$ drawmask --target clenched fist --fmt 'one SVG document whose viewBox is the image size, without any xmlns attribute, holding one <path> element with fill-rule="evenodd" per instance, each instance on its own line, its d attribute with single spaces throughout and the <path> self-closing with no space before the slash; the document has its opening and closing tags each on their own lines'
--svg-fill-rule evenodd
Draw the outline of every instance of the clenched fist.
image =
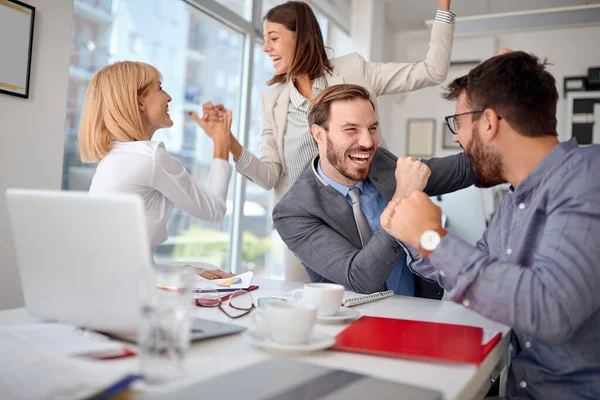
<svg viewBox="0 0 600 400">
<path fill-rule="evenodd" d="M 408 197 L 403 199 L 400 198 L 391 200 L 386 209 L 380 218 L 381 225 L 391 236 L 408 244 L 414 247 L 418 247 L 421 234 L 428 229 L 437 229 L 441 228 L 441 209 L 432 202 L 426 194 L 420 191 L 416 191 Z"/>
<path fill-rule="evenodd" d="M 400 157 L 397 161 L 397 166 L 395 171 L 396 185 L 396 190 L 393 198 L 405 198 L 416 191 L 423 191 L 431 174 L 431 171 L 428 166 L 412 157 Z"/>
</svg>

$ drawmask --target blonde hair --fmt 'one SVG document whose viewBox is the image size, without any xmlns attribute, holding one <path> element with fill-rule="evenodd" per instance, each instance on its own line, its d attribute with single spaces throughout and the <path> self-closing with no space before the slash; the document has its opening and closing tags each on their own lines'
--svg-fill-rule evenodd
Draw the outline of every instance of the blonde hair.
<svg viewBox="0 0 600 400">
<path fill-rule="evenodd" d="M 80 154 L 82 162 L 98 162 L 108 153 L 115 141 L 140 141 L 149 139 L 144 131 L 138 103 L 139 97 L 143 96 L 151 84 L 161 80 L 160 72 L 154 67 L 142 62 L 123 61 L 114 63 L 103 68 L 96 73 L 88 85 L 84 102 L 78 137 Z"/>
</svg>

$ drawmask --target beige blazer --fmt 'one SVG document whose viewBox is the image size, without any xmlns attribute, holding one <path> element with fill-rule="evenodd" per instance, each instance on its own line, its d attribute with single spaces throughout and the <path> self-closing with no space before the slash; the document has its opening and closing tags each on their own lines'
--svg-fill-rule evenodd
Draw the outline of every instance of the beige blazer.
<svg viewBox="0 0 600 400">
<path fill-rule="evenodd" d="M 433 25 L 428 52 L 425 61 L 409 63 L 381 63 L 369 62 L 356 53 L 332 59 L 333 72 L 325 75 L 328 86 L 345 83 L 357 84 L 367 88 L 377 109 L 377 96 L 387 94 L 396 94 L 439 84 L 445 80 L 449 67 L 455 25 L 436 21 Z M 279 201 L 288 189 L 286 167 L 283 148 L 290 96 L 288 84 L 280 84 L 261 95 L 261 108 L 263 116 L 261 131 L 260 159 L 252 154 L 250 162 L 242 168 L 237 168 L 238 172 L 267 190 L 275 188 L 275 200 Z"/>
</svg>

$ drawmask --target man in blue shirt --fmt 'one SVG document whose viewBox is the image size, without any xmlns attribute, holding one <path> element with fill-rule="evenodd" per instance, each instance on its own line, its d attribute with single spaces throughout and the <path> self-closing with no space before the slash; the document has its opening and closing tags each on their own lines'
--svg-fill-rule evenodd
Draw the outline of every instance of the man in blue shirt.
<svg viewBox="0 0 600 400">
<path fill-rule="evenodd" d="M 463 154 L 420 162 L 413 159 L 397 159 L 392 153 L 379 147 L 377 116 L 368 91 L 359 85 L 332 85 L 320 93 L 311 101 L 308 117 L 311 130 L 319 149 L 319 154 L 274 209 L 273 218 L 276 229 L 286 244 L 304 264 L 312 282 L 334 282 L 360 293 L 371 293 L 387 288 L 398 294 L 439 299 L 444 293 L 437 284 L 414 276 L 406 265 L 406 254 L 399 244 L 379 226 L 379 219 L 389 200 L 395 196 L 406 196 L 417 188 L 431 195 L 443 194 L 469 186 L 474 182 L 468 158 Z M 394 176 L 398 162 L 402 166 L 400 175 Z"/>
<path fill-rule="evenodd" d="M 511 183 L 511 191 L 504 196 L 492 221 L 475 247 L 441 229 L 441 211 L 424 193 L 416 191 L 406 199 L 391 202 L 381 218 L 384 229 L 409 246 L 414 257 L 410 267 L 424 278 L 436 280 L 450 293 L 451 299 L 487 317 L 512 327 L 515 356 L 509 370 L 507 394 L 510 399 L 600 399 L 600 178 L 600 145 L 578 148 L 575 138 L 559 144 L 556 128 L 556 106 L 558 99 L 555 80 L 535 56 L 520 52 L 513 52 L 492 58 L 450 84 L 445 98 L 456 101 L 456 115 L 446 117 L 449 127 L 470 158 L 478 187 L 487 187 L 504 182 Z"/>
</svg>

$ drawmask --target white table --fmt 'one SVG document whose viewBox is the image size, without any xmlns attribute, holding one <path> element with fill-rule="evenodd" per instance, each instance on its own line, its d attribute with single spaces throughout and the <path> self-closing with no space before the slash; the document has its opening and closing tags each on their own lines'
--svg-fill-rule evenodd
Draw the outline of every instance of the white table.
<svg viewBox="0 0 600 400">
<path fill-rule="evenodd" d="M 364 315 L 449 323 L 477 326 L 503 332 L 503 338 L 480 365 L 426 362 L 334 351 L 325 351 L 289 356 L 300 361 L 362 374 L 439 391 L 447 399 L 471 399 L 481 397 L 487 389 L 490 375 L 497 374 L 506 361 L 507 350 L 510 340 L 508 327 L 482 317 L 460 305 L 447 301 L 439 301 L 399 296 L 354 307 Z M 261 362 L 275 355 L 256 348 L 239 335 L 225 337 L 193 343 L 187 362 L 187 375 L 182 379 L 157 389 L 166 393 L 177 387 L 197 382 Z M 303 284 L 256 278 L 253 283 L 258 284 L 261 289 L 251 292 L 256 303 L 257 298 L 280 294 L 301 287 Z M 251 315 L 232 320 L 216 308 L 198 308 L 196 312 L 198 317 L 249 326 L 253 325 Z M 32 320 L 24 308 L 0 312 L 0 325 L 20 323 Z M 335 335 L 348 325 L 325 325 L 317 324 L 315 330 Z M 135 370 L 137 362 L 135 358 L 111 361 L 116 367 Z"/>
</svg>

